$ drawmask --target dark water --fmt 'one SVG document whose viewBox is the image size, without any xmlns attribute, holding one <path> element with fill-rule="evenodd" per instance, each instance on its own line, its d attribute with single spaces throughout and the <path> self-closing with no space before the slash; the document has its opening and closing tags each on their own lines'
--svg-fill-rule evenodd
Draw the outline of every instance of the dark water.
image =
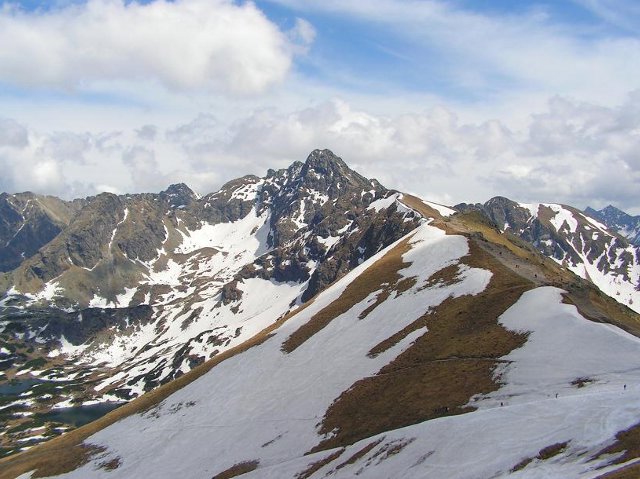
<svg viewBox="0 0 640 479">
<path fill-rule="evenodd" d="M 22 380 L 14 380 L 0 385 L 0 395 L 16 395 L 27 391 L 33 386 L 42 382 L 41 380 L 32 378 Z"/>
<path fill-rule="evenodd" d="M 47 421 L 58 422 L 78 427 L 93 421 L 122 405 L 124 403 L 100 403 L 102 404 L 55 409 L 47 413 L 40 415 L 40 417 Z"/>
</svg>

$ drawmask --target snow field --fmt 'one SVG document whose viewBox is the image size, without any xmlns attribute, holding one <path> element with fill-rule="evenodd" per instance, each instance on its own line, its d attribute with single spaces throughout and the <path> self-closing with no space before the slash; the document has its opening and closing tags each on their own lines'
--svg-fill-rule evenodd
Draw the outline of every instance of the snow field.
<svg viewBox="0 0 640 479">
<path fill-rule="evenodd" d="M 288 355 L 280 350 L 281 344 L 316 313 L 337 298 L 354 278 L 389 251 L 393 245 L 367 261 L 320 295 L 313 304 L 287 322 L 266 342 L 219 364 L 213 370 L 161 403 L 155 412 L 130 417 L 96 434 L 89 442 L 107 446 L 112 454 L 123 459 L 117 472 L 120 477 L 151 474 L 161 477 L 212 475 L 242 461 L 257 459 L 264 465 L 279 463 L 302 455 L 319 442 L 317 427 L 327 409 L 340 394 L 361 378 L 373 375 L 409 346 L 425 329 L 415 331 L 391 348 L 374 358 L 367 357 L 368 350 L 413 322 L 431 307 L 435 307 L 451 295 L 474 294 L 483 290 L 491 274 L 470 268 L 462 272 L 459 283 L 449 286 L 436 286 L 418 291 L 431 274 L 454 262 L 469 250 L 464 237 L 446 236 L 442 231 L 425 224 L 410 236 L 412 249 L 404 259 L 415 263 L 400 272 L 404 276 L 420 275 L 415 287 L 382 303 L 363 320 L 357 318 L 375 299 L 378 291 L 372 291 L 365 300 L 355 305 Z M 88 465 L 67 477 L 101 477 L 101 473 Z M 146 439 L 141 444 L 139 433 Z"/>
</svg>

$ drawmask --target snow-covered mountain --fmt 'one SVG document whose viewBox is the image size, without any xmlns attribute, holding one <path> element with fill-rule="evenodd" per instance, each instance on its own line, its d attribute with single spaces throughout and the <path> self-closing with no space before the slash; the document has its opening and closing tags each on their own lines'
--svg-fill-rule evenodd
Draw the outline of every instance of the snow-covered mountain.
<svg viewBox="0 0 640 479">
<path fill-rule="evenodd" d="M 461 211 L 475 210 L 484 213 L 502 232 L 515 235 L 531 244 L 541 252 L 569 269 L 581 277 L 590 280 L 605 293 L 640 313 L 640 247 L 630 244 L 597 220 L 570 206 L 555 204 L 523 204 L 501 197 L 495 197 L 483 204 L 469 205 L 464 203 L 455 207 Z"/>
<path fill-rule="evenodd" d="M 392 200 L 416 226 L 363 261 L 308 302 L 267 327 L 252 339 L 209 360 L 196 369 L 90 424 L 18 455 L 0 461 L 0 476 L 86 478 L 176 477 L 195 478 L 369 478 L 634 477 L 640 464 L 637 438 L 640 433 L 640 323 L 636 315 L 512 235 L 501 234 L 477 210 L 445 217 L 416 198 L 406 196 Z M 392 204 L 389 196 L 376 205 Z M 630 332 L 603 321 L 616 323 Z"/>
<path fill-rule="evenodd" d="M 613 206 L 610 205 L 600 210 L 596 210 L 590 207 L 585 208 L 586 214 L 598 220 L 604 224 L 610 229 L 618 233 L 628 239 L 630 243 L 640 246 L 640 216 L 632 216 Z"/>
<path fill-rule="evenodd" d="M 0 362 L 4 378 L 35 376 L 38 382 L 28 398 L 15 397 L 5 405 L 12 411 L 23 413 L 90 403 L 128 400 L 180 376 L 206 360 L 240 344 L 296 309 L 336 280 L 419 225 L 423 218 L 400 201 L 403 196 L 357 174 L 331 152 L 316 150 L 302 163 L 298 161 L 285 170 L 270 170 L 264 178 L 249 176 L 228 183 L 218 192 L 199 198 L 185 185 L 174 185 L 160 194 L 123 195 L 103 194 L 89 200 L 60 233 L 6 277 L 6 294 L 0 302 Z M 8 415 L 6 421 L 16 433 L 0 440 L 7 448 L 26 438 L 27 420 Z"/>
</svg>

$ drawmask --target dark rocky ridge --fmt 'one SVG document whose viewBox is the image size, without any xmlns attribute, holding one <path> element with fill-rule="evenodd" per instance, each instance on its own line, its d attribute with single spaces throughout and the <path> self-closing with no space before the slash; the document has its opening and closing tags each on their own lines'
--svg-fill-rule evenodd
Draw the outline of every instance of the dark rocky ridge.
<svg viewBox="0 0 640 479">
<path fill-rule="evenodd" d="M 515 235 L 531 244 L 542 253 L 569 267 L 577 268 L 587 263 L 596 267 L 600 274 L 616 277 L 616 282 L 622 281 L 631 284 L 636 290 L 640 290 L 640 284 L 633 283 L 638 280 L 632 277 L 632 271 L 638 267 L 637 260 L 640 256 L 640 249 L 629 244 L 627 240 L 615 232 L 599 231 L 581 211 L 569 206 L 557 205 L 573 217 L 576 223 L 572 228 L 565 222 L 557 228 L 551 221 L 557 214 L 550 206 L 540 205 L 536 216 L 532 216 L 530 210 L 511 200 L 503 197 L 495 197 L 483 204 L 460 204 L 455 206 L 456 210 L 464 212 L 476 211 L 486 216 L 496 228 L 507 234 Z M 606 289 L 606 285 L 595 283 L 601 288 Z"/>
<path fill-rule="evenodd" d="M 636 216 L 632 216 L 621 210 L 611 205 L 600 210 L 596 210 L 590 207 L 585 208 L 585 213 L 601 222 L 613 231 L 627 238 L 629 242 L 640 247 L 640 215 Z"/>
<path fill-rule="evenodd" d="M 86 200 L 78 200 L 67 202 L 54 197 L 38 195 L 28 192 L 11 195 L 4 193 L 0 194 L 0 271 L 6 272 L 16 268 L 25 260 L 34 255 L 39 249 L 57 236 L 69 223 L 71 219 L 84 204 Z"/>
</svg>

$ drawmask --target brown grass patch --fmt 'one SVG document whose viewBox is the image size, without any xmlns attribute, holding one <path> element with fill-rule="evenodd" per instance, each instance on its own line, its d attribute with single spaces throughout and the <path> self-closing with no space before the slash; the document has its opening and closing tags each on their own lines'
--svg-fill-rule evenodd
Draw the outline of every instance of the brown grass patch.
<svg viewBox="0 0 640 479">
<path fill-rule="evenodd" d="M 402 197 L 400 201 L 410 208 L 416 211 L 424 217 L 427 218 L 432 218 L 436 219 L 441 220 L 443 219 L 442 215 L 435 209 L 431 207 L 424 203 L 421 199 L 409 194 L 403 193 Z"/>
<path fill-rule="evenodd" d="M 294 477 L 297 479 L 306 479 L 313 475 L 316 472 L 326 465 L 330 463 L 339 457 L 343 453 L 345 449 L 341 448 L 330 455 L 318 461 L 311 464 L 303 471 L 299 473 Z"/>
<path fill-rule="evenodd" d="M 640 314 L 623 305 L 602 292 L 589 282 L 576 277 L 571 283 L 561 286 L 569 293 L 565 295 L 564 302 L 575 305 L 582 316 L 595 322 L 600 322 L 609 323 L 617 326 L 635 336 L 640 338 Z"/>
<path fill-rule="evenodd" d="M 618 469 L 597 477 L 596 479 L 636 479 L 640 478 L 640 463 L 637 463 L 625 466 Z"/>
<path fill-rule="evenodd" d="M 424 321 L 418 320 L 403 329 L 372 348 L 367 355 L 372 359 L 394 346 L 411 333 L 425 325 Z M 459 273 L 459 265 L 455 264 L 444 268 L 432 275 L 424 284 L 420 286 L 419 291 L 432 287 L 438 284 L 443 285 L 451 285 L 455 283 Z"/>
<path fill-rule="evenodd" d="M 230 479 L 244 474 L 252 471 L 256 470 L 259 464 L 259 460 L 253 460 L 249 461 L 244 461 L 236 464 L 216 475 L 211 478 L 213 479 Z"/>
<path fill-rule="evenodd" d="M 359 450 L 351 456 L 345 461 L 338 465 L 335 469 L 338 470 L 355 463 L 366 455 L 384 440 L 384 436 L 378 440 L 371 442 Z"/>
<path fill-rule="evenodd" d="M 289 354 L 328 325 L 331 321 L 362 301 L 371 293 L 381 289 L 385 285 L 396 285 L 402 278 L 398 271 L 409 266 L 402 259 L 402 255 L 411 249 L 406 238 L 361 274 L 351 283 L 347 286 L 339 298 L 317 313 L 306 323 L 288 337 L 282 345 L 282 350 Z M 378 306 L 381 302 L 380 296 L 373 306 Z M 389 290 L 386 295 L 390 294 Z"/>
<path fill-rule="evenodd" d="M 71 447 L 67 450 L 56 451 L 56 456 L 49 466 L 44 470 L 38 470 L 32 475 L 32 479 L 59 475 L 84 465 L 93 457 L 105 451 L 105 448 L 90 444 L 79 444 Z M 73 468 L 68 468 L 70 464 Z"/>
<path fill-rule="evenodd" d="M 371 459 L 372 460 L 378 458 L 377 464 L 379 464 L 390 457 L 396 455 L 402 451 L 405 447 L 415 441 L 415 437 L 410 439 L 401 439 L 393 440 L 387 443 L 376 452 Z"/>
<path fill-rule="evenodd" d="M 577 388 L 582 388 L 594 382 L 594 380 L 587 377 L 580 377 L 571 381 L 571 385 Z"/>
<path fill-rule="evenodd" d="M 117 457 L 113 459 L 112 460 L 103 462 L 99 464 L 99 468 L 109 471 L 111 471 L 117 469 L 121 464 L 121 459 Z"/>
<path fill-rule="evenodd" d="M 623 453 L 620 457 L 612 461 L 610 464 L 621 464 L 640 457 L 640 422 L 629 428 L 616 434 L 616 439 L 615 443 L 599 452 L 595 455 L 593 459 L 597 459 L 605 455 Z"/>
<path fill-rule="evenodd" d="M 547 460 L 563 452 L 568 447 L 568 442 L 561 443 L 557 443 L 546 447 L 540 450 L 536 457 L 531 458 L 527 458 L 523 460 L 511 469 L 511 473 L 513 473 L 523 469 L 528 465 L 534 460 Z"/>
<path fill-rule="evenodd" d="M 374 376 L 360 380 L 338 398 L 327 411 L 321 425 L 320 434 L 333 434 L 313 448 L 312 452 L 351 444 L 370 436 L 445 415 L 458 414 L 474 409 L 466 406 L 472 396 L 497 390 L 500 385 L 493 375 L 501 357 L 524 344 L 527 335 L 508 331 L 498 323 L 497 318 L 531 287 L 531 283 L 510 271 L 470 240 L 470 255 L 464 259 L 467 265 L 492 270 L 494 274 L 487 289 L 478 295 L 447 299 L 433 311 L 428 311 L 411 326 L 415 328 L 427 326 L 428 332 L 416 340 L 414 344 Z"/>
</svg>

